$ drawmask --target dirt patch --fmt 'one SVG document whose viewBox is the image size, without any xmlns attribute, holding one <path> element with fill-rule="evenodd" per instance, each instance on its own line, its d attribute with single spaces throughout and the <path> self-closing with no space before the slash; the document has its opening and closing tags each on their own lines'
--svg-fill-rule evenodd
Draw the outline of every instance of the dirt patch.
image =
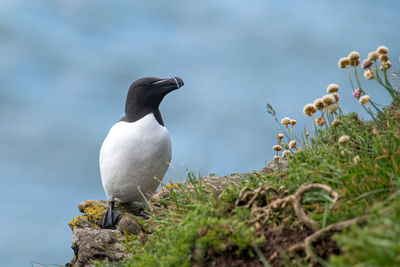
<svg viewBox="0 0 400 267">
<path fill-rule="evenodd" d="M 317 255 L 323 259 L 326 260 L 330 257 L 329 256 L 334 254 L 337 255 L 341 253 L 341 252 L 335 241 L 330 237 L 332 237 L 334 233 L 333 233 L 328 237 L 318 241 L 315 245 L 314 243 L 314 250 Z"/>
<path fill-rule="evenodd" d="M 264 236 L 265 240 L 261 245 L 257 246 L 271 267 L 279 267 L 287 265 L 285 260 L 292 256 L 288 249 L 296 244 L 304 241 L 306 237 L 307 237 L 313 233 L 313 231 L 305 228 L 303 229 L 292 229 L 281 227 L 269 228 L 267 224 L 265 226 L 257 230 L 255 234 L 256 237 Z M 222 254 L 213 253 L 210 251 L 203 263 L 192 265 L 196 267 L 204 267 L 208 266 L 215 267 L 246 266 L 254 267 L 259 266 L 264 266 L 264 265 L 254 251 L 255 256 L 251 257 L 247 255 L 235 255 L 233 251 L 227 251 Z M 315 253 L 325 260 L 331 255 L 340 253 L 340 252 L 335 242 L 329 236 L 317 242 L 314 246 Z M 300 255 L 304 258 L 304 253 Z"/>
<path fill-rule="evenodd" d="M 270 228 L 266 225 L 256 231 L 255 236 L 258 237 L 264 236 L 265 240 L 261 245 L 257 246 L 271 266 L 284 266 L 284 262 L 279 252 L 282 251 L 287 251 L 292 245 L 303 241 L 313 231 L 304 229 L 304 230 L 291 229 L 280 227 Z M 239 255 L 234 255 L 233 251 L 229 251 L 222 254 L 209 254 L 204 262 L 195 266 L 199 267 L 212 266 L 218 267 L 239 266 L 263 266 L 263 265 L 258 256 L 250 257 L 247 255 L 237 256 Z"/>
<path fill-rule="evenodd" d="M 270 228 L 266 227 L 261 229 L 256 232 L 257 237 L 265 236 L 265 242 L 259 247 L 268 262 L 271 266 L 284 266 L 284 260 L 280 252 L 288 253 L 288 250 L 292 245 L 303 241 L 313 231 L 306 229 L 292 229 L 280 227 Z M 257 259 L 260 263 L 262 262 Z"/>
</svg>

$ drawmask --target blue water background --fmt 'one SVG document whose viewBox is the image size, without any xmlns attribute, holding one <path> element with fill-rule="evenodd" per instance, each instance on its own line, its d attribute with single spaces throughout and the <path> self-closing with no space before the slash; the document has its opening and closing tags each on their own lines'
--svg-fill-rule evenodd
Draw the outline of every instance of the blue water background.
<svg viewBox="0 0 400 267">
<path fill-rule="evenodd" d="M 340 85 L 340 102 L 344 111 L 362 112 L 360 105 L 352 98 L 347 73 L 337 67 L 337 59 L 356 49 L 364 57 L 379 45 L 388 45 L 395 70 L 399 71 L 400 39 L 400 1 L 377 1 L 367 0 L 307 1 L 211 1 L 141 1 L 71 0 L 37 1 L 3 0 L 0 4 L 0 158 L 1 181 L 0 260 L 2 266 L 29 266 L 31 261 L 62 264 L 72 259 L 71 232 L 67 225 L 68 221 L 78 214 L 77 203 L 89 199 L 105 199 L 98 172 L 98 155 L 101 144 L 109 129 L 123 114 L 126 91 L 132 81 L 143 76 L 171 77 L 178 76 L 183 78 L 185 86 L 167 96 L 161 106 L 164 121 L 170 132 L 173 146 L 173 164 L 182 177 L 186 167 L 202 174 L 213 173 L 223 175 L 233 172 L 246 172 L 262 168 L 273 156 L 272 147 L 277 126 L 264 109 L 267 101 L 278 111 L 279 118 L 286 116 L 297 119 L 296 131 L 299 135 L 305 125 L 311 129 L 311 120 L 302 114 L 303 106 L 324 94 L 327 84 L 334 82 Z M 367 91 L 377 103 L 389 104 L 388 94 L 372 82 L 361 79 Z M 165 179 L 180 180 L 179 175 L 169 169 Z"/>
</svg>

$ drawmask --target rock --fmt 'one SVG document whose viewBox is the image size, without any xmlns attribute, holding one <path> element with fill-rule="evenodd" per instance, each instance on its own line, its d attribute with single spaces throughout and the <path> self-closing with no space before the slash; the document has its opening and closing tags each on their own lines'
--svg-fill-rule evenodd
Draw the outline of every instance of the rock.
<svg viewBox="0 0 400 267">
<path fill-rule="evenodd" d="M 125 203 L 115 202 L 115 210 L 120 213 L 115 229 L 104 229 L 101 227 L 103 218 L 108 206 L 107 201 L 93 200 L 88 200 L 79 204 L 78 209 L 84 214 L 75 217 L 68 223 L 72 231 L 72 248 L 74 252 L 74 257 L 72 261 L 66 264 L 66 266 L 90 266 L 92 260 L 99 260 L 118 261 L 129 255 L 125 249 L 124 243 L 126 234 L 131 234 L 138 235 L 142 230 L 141 226 L 134 219 L 134 214 L 139 214 L 142 209 L 134 203 Z"/>
<path fill-rule="evenodd" d="M 125 250 L 124 243 L 124 238 L 119 230 L 104 229 L 87 227 L 85 228 L 79 228 L 77 227 L 73 229 L 72 246 L 71 246 L 74 251 L 74 257 L 72 261 L 65 266 L 90 266 L 93 260 L 99 260 L 118 261 L 129 255 Z"/>
<path fill-rule="evenodd" d="M 278 171 L 282 172 L 286 172 L 289 168 L 288 164 L 287 163 L 287 159 L 283 158 L 279 158 L 279 160 L 273 160 L 268 163 L 267 166 L 260 170 L 259 173 L 263 175 L 264 174 L 271 174 Z"/>
<path fill-rule="evenodd" d="M 247 179 L 247 178 L 249 174 L 247 173 L 233 173 L 226 176 L 218 177 L 217 175 L 213 174 L 200 178 L 200 183 L 206 187 L 211 189 L 218 194 L 222 192 L 226 187 L 234 185 L 238 185 L 242 180 Z"/>
<path fill-rule="evenodd" d="M 117 228 L 124 233 L 127 233 L 137 235 L 142 231 L 142 228 L 140 226 L 134 219 L 127 216 L 121 216 L 121 219 L 120 217 L 117 224 Z"/>
<path fill-rule="evenodd" d="M 182 184 L 170 185 L 163 187 L 154 194 L 149 202 L 156 205 L 162 198 L 166 198 L 170 196 L 172 187 L 186 186 L 192 190 L 194 185 L 199 186 L 201 185 L 203 191 L 210 193 L 218 194 L 222 192 L 226 187 L 239 184 L 241 180 L 247 179 L 249 173 L 233 173 L 226 176 L 219 177 L 215 174 L 211 174 L 197 179 L 189 180 L 184 181 Z"/>
</svg>

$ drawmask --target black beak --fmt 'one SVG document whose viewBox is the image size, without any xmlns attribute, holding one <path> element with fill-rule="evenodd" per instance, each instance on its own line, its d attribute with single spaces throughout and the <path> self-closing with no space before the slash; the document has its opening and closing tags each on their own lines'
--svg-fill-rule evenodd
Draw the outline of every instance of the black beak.
<svg viewBox="0 0 400 267">
<path fill-rule="evenodd" d="M 183 80 L 181 78 L 177 77 L 174 77 L 169 80 L 173 80 L 177 86 L 177 89 L 183 86 L 184 84 Z"/>
<path fill-rule="evenodd" d="M 184 83 L 182 79 L 178 77 L 172 77 L 172 78 L 160 80 L 156 82 L 155 81 L 152 85 L 163 89 L 167 91 L 167 93 L 168 93 L 181 87 L 185 84 Z"/>
</svg>

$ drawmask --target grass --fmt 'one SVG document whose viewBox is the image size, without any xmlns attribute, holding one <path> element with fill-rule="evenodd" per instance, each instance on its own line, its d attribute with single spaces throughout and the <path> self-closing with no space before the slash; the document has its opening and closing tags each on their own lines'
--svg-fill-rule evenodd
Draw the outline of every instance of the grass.
<svg viewBox="0 0 400 267">
<path fill-rule="evenodd" d="M 310 141 L 306 135 L 301 141 L 303 149 L 293 149 L 287 159 L 289 171 L 266 174 L 253 173 L 239 183 L 226 188 L 217 194 L 192 173 L 188 172 L 188 182 L 178 186 L 164 187 L 169 193 L 157 203 L 149 213 L 150 219 L 141 221 L 144 231 L 142 235 L 129 237 L 125 247 L 133 256 L 118 263 L 98 262 L 95 266 L 206 266 L 213 262 L 221 263 L 221 260 L 254 263 L 260 266 L 291 265 L 306 265 L 313 261 L 318 265 L 327 266 L 395 266 L 400 264 L 400 143 L 399 95 L 386 80 L 379 80 L 392 97 L 392 105 L 384 110 L 371 112 L 371 121 L 363 121 L 354 113 L 343 115 L 340 110 L 335 114 L 322 114 L 327 122 L 323 127 L 315 127 L 315 135 Z M 313 258 L 307 257 L 307 253 L 290 249 L 317 231 L 307 228 L 297 215 L 291 204 L 296 193 L 302 185 L 314 183 L 327 185 L 341 197 L 335 204 L 331 195 L 323 190 L 312 190 L 302 195 L 301 206 L 309 218 L 315 221 L 318 229 L 325 229 L 337 223 L 367 215 L 367 220 L 362 224 L 353 224 L 335 234 L 332 242 L 331 234 L 312 243 Z M 342 143 L 337 142 L 342 135 L 348 135 L 349 141 Z M 336 119 L 341 121 L 334 127 L 328 124 Z M 293 138 L 293 124 L 286 135 Z M 269 105 L 269 113 L 275 116 L 275 112 Z M 288 146 L 279 140 L 279 144 L 288 150 Z M 271 240 L 271 236 L 276 236 L 278 240 Z M 383 76 L 387 78 L 386 69 Z"/>
<path fill-rule="evenodd" d="M 371 215 L 373 216 L 365 227 L 353 227 L 334 237 L 344 252 L 341 256 L 333 256 L 331 259 L 332 266 L 398 266 L 400 261 L 400 199 L 399 190 L 397 192 L 389 196 L 385 201 L 379 202 L 371 209 Z"/>
</svg>

